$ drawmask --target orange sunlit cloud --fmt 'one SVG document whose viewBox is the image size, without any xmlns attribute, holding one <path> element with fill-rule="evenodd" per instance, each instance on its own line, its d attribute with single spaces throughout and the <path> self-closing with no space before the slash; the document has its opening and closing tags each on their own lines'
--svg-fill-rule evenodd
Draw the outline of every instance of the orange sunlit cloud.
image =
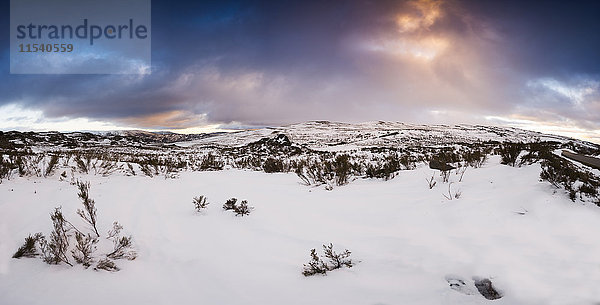
<svg viewBox="0 0 600 305">
<path fill-rule="evenodd" d="M 413 32 L 420 30 L 428 30 L 437 20 L 443 16 L 441 8 L 442 1 L 438 0 L 417 0 L 415 1 L 411 1 L 407 4 L 416 11 L 412 14 L 404 13 L 398 14 L 396 22 L 398 26 L 398 31 L 402 33 Z"/>
</svg>

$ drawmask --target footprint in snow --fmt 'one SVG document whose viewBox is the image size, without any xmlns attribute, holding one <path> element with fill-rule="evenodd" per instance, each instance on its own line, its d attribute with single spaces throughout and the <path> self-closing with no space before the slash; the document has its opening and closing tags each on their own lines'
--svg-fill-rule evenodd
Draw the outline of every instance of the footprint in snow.
<svg viewBox="0 0 600 305">
<path fill-rule="evenodd" d="M 457 291 L 466 295 L 475 295 L 478 293 L 484 297 L 489 300 L 493 300 L 501 298 L 502 294 L 494 287 L 490 279 L 487 278 L 473 277 L 472 285 L 470 280 L 468 282 L 458 276 L 452 275 L 447 275 L 445 278 L 449 285 L 451 289 Z"/>
</svg>

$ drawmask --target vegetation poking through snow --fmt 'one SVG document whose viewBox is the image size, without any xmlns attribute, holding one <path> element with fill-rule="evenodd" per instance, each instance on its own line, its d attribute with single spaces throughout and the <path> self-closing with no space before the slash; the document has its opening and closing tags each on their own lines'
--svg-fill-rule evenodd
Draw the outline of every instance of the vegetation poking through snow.
<svg viewBox="0 0 600 305">
<path fill-rule="evenodd" d="M 90 267 L 93 262 L 93 254 L 96 249 L 96 245 L 98 242 L 98 238 L 90 235 L 89 233 L 85 235 L 79 232 L 75 232 L 75 238 L 76 242 L 75 249 L 72 250 L 73 257 L 77 263 L 82 264 L 86 268 Z"/>
<path fill-rule="evenodd" d="M 331 243 L 328 245 L 323 245 L 323 249 L 324 255 L 329 261 L 328 267 L 330 271 L 344 267 L 348 267 L 349 268 L 353 266 L 353 262 L 350 258 L 351 252 L 346 249 L 340 253 L 336 253 L 333 249 L 333 244 Z"/>
<path fill-rule="evenodd" d="M 223 209 L 227 211 L 230 210 L 234 210 L 236 206 L 237 198 L 230 198 L 224 203 L 223 208 Z"/>
<path fill-rule="evenodd" d="M 96 228 L 97 224 L 95 202 L 89 196 L 90 183 L 77 182 L 79 190 L 78 196 L 83 202 L 85 210 L 77 210 L 77 214 L 87 223 L 91 225 L 94 236 L 89 233 L 83 233 L 64 217 L 61 207 L 57 207 L 50 216 L 54 228 L 48 239 L 41 233 L 37 233 L 33 236 L 29 235 L 22 246 L 15 253 L 12 258 L 31 257 L 38 256 L 36 245 L 39 245 L 42 259 L 49 264 L 57 264 L 64 263 L 72 267 L 71 256 L 77 264 L 81 264 L 86 268 L 90 267 L 95 261 L 94 254 L 100 241 Z M 118 222 L 114 222 L 113 227 L 108 233 L 107 239 L 113 243 L 113 250 L 102 259 L 98 261 L 94 270 L 118 271 L 119 269 L 113 261 L 119 259 L 134 260 L 138 253 L 134 250 L 131 236 L 121 236 L 122 227 Z"/>
<path fill-rule="evenodd" d="M 390 153 L 383 156 L 382 160 L 377 160 L 375 163 L 366 165 L 365 175 L 369 178 L 377 178 L 387 180 L 394 178 L 397 172 L 404 170 L 408 170 L 416 168 L 413 162 L 408 155 L 400 155 L 396 153 Z"/>
<path fill-rule="evenodd" d="M 236 216 L 242 216 L 249 215 L 251 211 L 253 208 L 249 206 L 247 200 L 242 200 L 240 204 L 235 206 L 233 210 Z"/>
<path fill-rule="evenodd" d="M 84 209 L 78 209 L 77 214 L 87 223 L 93 228 L 96 237 L 101 237 L 97 229 L 97 210 L 95 206 L 95 201 L 89 197 L 90 182 L 85 183 L 77 180 L 77 186 L 79 191 L 77 196 L 81 199 Z"/>
<path fill-rule="evenodd" d="M 283 161 L 277 158 L 272 157 L 268 157 L 262 165 L 264 172 L 268 173 L 285 172 L 285 166 Z"/>
<path fill-rule="evenodd" d="M 199 169 L 202 170 L 219 170 L 223 169 L 224 165 L 224 162 L 220 160 L 217 156 L 212 154 L 213 153 L 210 153 L 206 155 L 202 157 L 201 157 Z"/>
<path fill-rule="evenodd" d="M 311 258 L 309 262 L 306 264 L 304 264 L 304 268 L 302 274 L 305 276 L 310 276 L 314 275 L 319 274 L 325 275 L 329 269 L 326 263 L 320 258 L 316 252 L 316 249 L 311 249 L 311 253 L 310 254 Z"/>
<path fill-rule="evenodd" d="M 426 178 L 427 183 L 428 181 L 428 185 L 429 189 L 431 189 L 436 185 L 436 181 L 434 179 L 434 175 L 432 175 L 432 177 L 428 179 Z"/>
<path fill-rule="evenodd" d="M 234 212 L 236 216 L 242 216 L 249 215 L 253 209 L 254 208 L 249 206 L 247 200 L 242 200 L 238 205 L 237 203 L 237 199 L 235 198 L 231 198 L 223 205 L 223 209 L 226 211 L 230 211 Z"/>
<path fill-rule="evenodd" d="M 68 253 L 70 234 L 69 235 L 70 228 L 62 213 L 61 207 L 57 207 L 50 216 L 53 224 L 53 230 L 48 241 L 45 237 L 40 238 L 40 246 L 44 261 L 49 264 L 58 264 L 62 262 L 68 265 L 73 266 L 69 260 Z"/>
<path fill-rule="evenodd" d="M 109 230 L 107 239 L 111 240 L 113 243 L 113 251 L 106 255 L 106 257 L 114 260 L 121 259 L 134 260 L 137 256 L 137 252 L 133 249 L 132 236 L 121 236 L 120 233 L 123 228 L 124 227 L 115 221 L 113 224 L 113 229 Z"/>
<path fill-rule="evenodd" d="M 457 190 L 453 193 L 451 189 L 453 182 L 450 182 L 448 185 L 448 194 L 441 194 L 448 200 L 458 199 L 461 197 L 462 193 L 460 190 Z"/>
<path fill-rule="evenodd" d="M 571 198 L 597 198 L 598 187 L 594 185 L 594 174 L 589 179 L 581 175 L 578 179 L 560 178 L 560 171 L 571 170 L 555 168 L 558 161 L 551 155 L 553 150 L 567 148 L 579 153 L 600 155 L 600 147 L 594 144 L 557 137 L 545 137 L 546 141 L 540 141 L 540 134 L 483 126 L 459 127 L 454 126 L 437 138 L 428 134 L 437 128 L 407 129 L 413 136 L 403 136 L 397 131 L 380 134 L 377 141 L 384 143 L 396 137 L 411 139 L 410 143 L 398 142 L 388 142 L 396 144 L 361 146 L 336 150 L 316 150 L 305 143 L 296 143 L 290 139 L 298 140 L 298 136 L 289 136 L 279 131 L 255 141 L 250 141 L 237 145 L 203 145 L 196 147 L 182 147 L 174 145 L 164 145 L 165 139 L 192 139 L 196 136 L 144 134 L 137 136 L 112 135 L 8 132 L 0 135 L 0 182 L 15 176 L 51 177 L 57 173 L 61 173 L 60 179 L 74 183 L 80 174 L 99 175 L 106 176 L 115 173 L 131 176 L 141 173 L 149 177 L 177 178 L 180 171 L 211 171 L 232 168 L 258 170 L 270 173 L 280 172 L 295 173 L 303 184 L 311 186 L 324 186 L 327 191 L 360 178 L 392 179 L 402 171 L 415 169 L 421 162 L 435 161 L 457 170 L 458 182 L 462 179 L 468 167 L 478 168 L 484 165 L 492 152 L 501 156 L 501 163 L 513 166 L 520 166 L 541 162 L 545 170 L 541 178 L 566 189 Z M 338 134 L 334 130 L 321 131 L 325 137 L 351 137 L 327 145 L 332 148 L 342 145 L 350 145 L 352 137 L 356 142 L 370 137 L 373 130 L 358 130 L 352 135 Z M 487 139 L 474 139 L 467 134 L 468 130 L 493 136 Z M 440 170 L 441 179 L 437 182 L 450 183 L 450 171 Z M 306 125 L 321 128 L 329 122 L 316 122 Z M 463 142 L 449 139 L 457 136 L 469 139 Z M 375 124 L 374 130 L 387 125 Z M 428 179 L 430 189 L 435 181 Z M 107 139 L 112 146 L 105 145 Z M 407 127 L 395 126 L 401 130 Z"/>
<path fill-rule="evenodd" d="M 30 258 L 35 257 L 39 255 L 37 248 L 37 245 L 39 241 L 43 237 L 42 233 L 37 233 L 32 236 L 32 234 L 25 238 L 25 241 L 23 245 L 16 251 L 12 257 L 13 258 L 18 258 L 25 257 Z"/>
<path fill-rule="evenodd" d="M 52 154 L 50 160 L 46 168 L 44 176 L 46 177 L 51 175 L 56 167 L 58 163 L 59 159 L 59 155 L 57 154 Z"/>
<path fill-rule="evenodd" d="M 201 212 L 208 207 L 209 203 L 204 195 L 199 195 L 201 196 L 195 197 L 194 196 L 193 201 L 194 207 L 197 212 Z"/>
<path fill-rule="evenodd" d="M 514 167 L 520 154 L 523 149 L 523 144 L 519 143 L 505 143 L 499 146 L 499 153 L 501 157 L 501 164 L 509 165 Z"/>
<path fill-rule="evenodd" d="M 104 258 L 99 261 L 94 269 L 94 270 L 98 271 L 99 270 L 103 270 L 111 272 L 115 272 L 120 270 L 116 264 L 111 260 L 107 258 Z"/>
<path fill-rule="evenodd" d="M 324 256 L 328 261 L 328 263 L 326 262 L 317 254 L 316 249 L 311 249 L 310 257 L 310 261 L 306 264 L 304 264 L 304 268 L 302 274 L 305 276 L 310 276 L 318 274 L 324 275 L 328 272 L 345 267 L 351 268 L 354 264 L 350 257 L 351 253 L 350 251 L 346 249 L 340 253 L 335 252 L 333 248 L 333 244 L 331 243 L 328 245 L 323 245 L 323 250 Z"/>
<path fill-rule="evenodd" d="M 569 195 L 569 197 L 573 202 L 578 198 L 582 200 L 590 199 L 600 206 L 599 195 L 598 190 L 600 186 L 600 179 L 591 172 L 582 169 L 564 158 L 549 153 L 541 162 L 542 170 L 540 174 L 540 178 L 549 182 L 554 186 L 558 188 L 564 188 Z"/>
</svg>

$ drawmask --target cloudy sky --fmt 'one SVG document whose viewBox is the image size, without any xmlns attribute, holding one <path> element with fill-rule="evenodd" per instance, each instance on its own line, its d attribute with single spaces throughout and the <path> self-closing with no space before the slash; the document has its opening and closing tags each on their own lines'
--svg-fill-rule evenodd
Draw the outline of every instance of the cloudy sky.
<svg viewBox="0 0 600 305">
<path fill-rule="evenodd" d="M 140 75 L 11 75 L 9 71 L 9 1 L 3 0 L 0 9 L 2 29 L 0 36 L 0 130 L 79 130 L 140 129 L 197 132 L 221 129 L 286 124 L 311 120 L 328 120 L 350 122 L 385 120 L 415 123 L 471 123 L 515 126 L 600 141 L 600 1 L 497 1 L 423 0 L 401 1 L 368 0 L 345 1 L 152 1 L 152 74 Z"/>
</svg>

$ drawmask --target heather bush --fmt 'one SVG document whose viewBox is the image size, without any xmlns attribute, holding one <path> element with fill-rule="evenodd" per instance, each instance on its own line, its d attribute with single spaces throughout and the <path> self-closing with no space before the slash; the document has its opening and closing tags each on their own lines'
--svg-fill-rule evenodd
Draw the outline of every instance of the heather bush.
<svg viewBox="0 0 600 305">
<path fill-rule="evenodd" d="M 17 168 L 17 165 L 13 163 L 10 159 L 6 161 L 2 155 L 0 155 L 0 182 L 1 184 L 3 179 L 10 179 L 10 178 L 12 174 L 13 170 Z"/>
<path fill-rule="evenodd" d="M 117 222 L 113 222 L 113 229 L 109 230 L 107 239 L 111 240 L 113 243 L 113 251 L 105 256 L 114 260 L 119 259 L 123 259 L 134 260 L 137 256 L 137 252 L 133 249 L 132 236 L 120 236 L 120 233 L 123 228 L 124 227 Z"/>
<path fill-rule="evenodd" d="M 227 202 L 223 205 L 223 209 L 227 211 L 228 210 L 235 210 L 236 206 L 237 199 L 235 198 L 230 198 L 230 199 L 226 201 Z"/>
<path fill-rule="evenodd" d="M 568 192 L 570 200 L 575 201 L 579 193 L 579 198 L 583 200 L 584 199 L 584 195 L 592 199 L 598 198 L 598 189 L 600 186 L 600 179 L 591 172 L 580 169 L 569 161 L 561 157 L 550 154 L 545 159 L 541 161 L 542 170 L 540 174 L 540 178 L 549 182 L 557 188 L 563 188 Z"/>
<path fill-rule="evenodd" d="M 484 148 L 480 148 L 482 149 L 469 149 L 463 152 L 461 156 L 464 162 L 470 166 L 476 168 L 483 166 L 487 160 L 488 156 L 488 150 Z"/>
<path fill-rule="evenodd" d="M 333 163 L 336 184 L 339 186 L 347 184 L 352 172 L 352 165 L 350 162 L 350 157 L 346 154 L 340 154 L 342 155 L 337 155 Z"/>
<path fill-rule="evenodd" d="M 86 269 L 94 263 L 94 253 L 99 242 L 96 226 L 96 211 L 94 202 L 89 196 L 89 183 L 77 182 L 80 198 L 83 202 L 85 210 L 78 210 L 77 214 L 95 230 L 94 236 L 82 232 L 65 218 L 60 207 L 56 208 L 50 216 L 53 224 L 53 230 L 50 234 L 48 239 L 40 233 L 25 238 L 25 243 L 14 253 L 13 258 L 28 257 L 38 256 L 36 244 L 39 245 L 42 258 L 47 264 L 57 264 L 64 263 L 73 267 L 70 257 L 74 259 L 76 263 L 82 264 Z M 107 239 L 113 243 L 113 250 L 97 263 L 95 270 L 103 269 L 104 270 L 115 271 L 119 270 L 112 260 L 125 259 L 132 260 L 136 258 L 137 254 L 133 247 L 132 236 L 121 236 L 120 233 L 123 228 L 118 222 L 114 222 L 113 227 L 108 233 Z M 74 247 L 71 242 L 74 235 Z"/>
<path fill-rule="evenodd" d="M 367 178 L 378 178 L 382 179 L 387 180 L 394 178 L 395 174 L 399 171 L 403 169 L 414 169 L 414 162 L 410 160 L 409 156 L 405 155 L 401 156 L 396 153 L 388 153 L 383 159 L 378 161 L 374 164 L 367 164 L 366 167 L 365 174 Z"/>
<path fill-rule="evenodd" d="M 277 158 L 270 157 L 265 160 L 265 161 L 262 166 L 265 173 L 285 172 L 284 162 L 281 160 Z"/>
<path fill-rule="evenodd" d="M 196 211 L 199 212 L 200 212 L 208 207 L 209 203 L 208 201 L 207 203 L 207 199 L 205 196 L 201 195 L 202 196 L 194 197 L 193 199 L 193 203 Z"/>
<path fill-rule="evenodd" d="M 89 197 L 90 182 L 84 183 L 77 180 L 77 186 L 79 191 L 77 196 L 81 199 L 84 209 L 78 209 L 77 214 L 87 223 L 93 228 L 95 234 L 99 237 L 101 236 L 98 232 L 96 224 L 97 224 L 97 210 L 95 206 L 95 201 Z"/>
<path fill-rule="evenodd" d="M 353 266 L 353 262 L 350 258 L 351 252 L 346 249 L 340 253 L 336 253 L 333 249 L 333 244 L 331 243 L 328 245 L 323 245 L 323 249 L 325 257 L 329 260 L 328 270 L 333 270 L 341 268 L 345 266 L 349 268 Z"/>
<path fill-rule="evenodd" d="M 120 270 L 115 263 L 111 260 L 107 258 L 104 258 L 98 262 L 94 270 L 98 271 L 99 270 L 103 270 L 111 272 L 115 272 Z"/>
<path fill-rule="evenodd" d="M 249 215 L 251 211 L 252 207 L 249 207 L 247 202 L 246 200 L 242 200 L 240 204 L 236 206 L 235 205 L 234 211 L 237 217 L 238 216 L 242 216 Z"/>
<path fill-rule="evenodd" d="M 58 163 L 59 159 L 59 155 L 57 154 L 53 154 L 50 159 L 46 168 L 44 175 L 46 177 L 51 175 L 55 169 Z"/>
<path fill-rule="evenodd" d="M 224 165 L 224 162 L 218 159 L 214 154 L 210 153 L 200 158 L 200 162 L 199 169 L 202 170 L 219 170 L 223 169 Z"/>
<path fill-rule="evenodd" d="M 63 216 L 60 206 L 51 214 L 51 218 L 53 225 L 53 230 L 48 241 L 44 236 L 39 239 L 40 246 L 44 261 L 49 264 L 58 264 L 62 262 L 72 266 L 68 258 L 69 239 L 70 235 L 69 233 L 70 229 L 68 223 Z"/>
<path fill-rule="evenodd" d="M 502 144 L 499 148 L 499 153 L 501 157 L 501 164 L 509 165 L 514 167 L 520 154 L 523 149 L 523 144 L 519 143 L 510 143 L 509 142 Z"/>
<path fill-rule="evenodd" d="M 223 205 L 223 209 L 227 211 L 231 211 L 235 213 L 236 216 L 242 216 L 249 215 L 251 212 L 253 208 L 249 206 L 247 200 L 242 200 L 238 205 L 237 203 L 237 199 L 235 198 L 231 198 Z"/>
<path fill-rule="evenodd" d="M 305 276 L 310 276 L 314 275 L 319 274 L 325 275 L 326 273 L 329 269 L 325 262 L 317 255 L 316 250 L 317 249 L 311 249 L 311 254 L 310 252 L 311 260 L 306 264 L 304 264 L 304 269 L 302 273 Z"/>
<path fill-rule="evenodd" d="M 333 248 L 333 244 L 331 243 L 328 245 L 323 245 L 324 257 L 328 260 L 327 264 L 322 258 L 317 255 L 316 249 L 312 249 L 310 254 L 311 258 L 307 264 L 304 264 L 304 268 L 302 274 L 305 276 L 310 276 L 318 274 L 322 274 L 324 275 L 329 271 L 335 270 L 344 267 L 351 268 L 354 264 L 350 258 L 351 252 L 346 249 L 340 253 L 335 252 Z"/>
<path fill-rule="evenodd" d="M 30 258 L 39 255 L 38 251 L 37 250 L 37 245 L 38 243 L 43 237 L 42 233 L 37 233 L 32 236 L 30 234 L 29 236 L 25 238 L 25 241 L 23 245 L 16 251 L 12 257 L 13 258 L 17 258 L 26 257 Z"/>
<path fill-rule="evenodd" d="M 96 249 L 96 245 L 98 241 L 97 237 L 94 237 L 89 234 L 85 235 L 79 232 L 75 232 L 75 236 L 76 242 L 75 248 L 71 251 L 74 259 L 77 263 L 82 264 L 87 269 L 93 262 L 93 253 Z"/>
</svg>

